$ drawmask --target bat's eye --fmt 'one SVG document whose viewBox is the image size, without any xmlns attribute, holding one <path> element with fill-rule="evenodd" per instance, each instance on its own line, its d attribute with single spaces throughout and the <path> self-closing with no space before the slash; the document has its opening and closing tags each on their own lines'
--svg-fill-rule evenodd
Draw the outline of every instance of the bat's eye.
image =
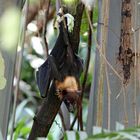
<svg viewBox="0 0 140 140">
<path fill-rule="evenodd" d="M 60 89 L 56 89 L 56 91 L 58 94 L 62 93 L 62 90 Z"/>
</svg>

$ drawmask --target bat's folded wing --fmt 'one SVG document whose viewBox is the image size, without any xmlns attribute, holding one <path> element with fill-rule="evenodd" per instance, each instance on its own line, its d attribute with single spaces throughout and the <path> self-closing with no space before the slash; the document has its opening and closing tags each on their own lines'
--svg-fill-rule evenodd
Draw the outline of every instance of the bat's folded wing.
<svg viewBox="0 0 140 140">
<path fill-rule="evenodd" d="M 39 68 L 37 72 L 37 76 L 36 74 L 38 87 L 39 88 L 41 96 L 45 98 L 47 95 L 50 85 L 51 81 L 55 79 L 59 80 L 60 81 L 61 81 L 61 77 L 57 68 L 56 62 L 54 57 L 51 55 L 49 55 L 47 59 Z"/>
<path fill-rule="evenodd" d="M 47 59 L 39 68 L 36 74 L 37 82 L 40 93 L 43 98 L 45 98 L 47 96 L 47 92 L 48 92 L 51 80 L 51 65 L 49 59 Z"/>
</svg>

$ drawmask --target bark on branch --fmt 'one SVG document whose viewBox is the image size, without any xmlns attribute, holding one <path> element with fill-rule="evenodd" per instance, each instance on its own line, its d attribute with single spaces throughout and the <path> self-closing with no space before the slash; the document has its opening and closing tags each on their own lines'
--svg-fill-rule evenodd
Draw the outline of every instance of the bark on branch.
<svg viewBox="0 0 140 140">
<path fill-rule="evenodd" d="M 82 18 L 83 13 L 84 9 L 84 6 L 82 2 L 81 2 L 79 3 L 78 4 L 76 10 L 76 15 L 73 17 L 75 18 L 74 25 L 73 33 L 70 35 L 70 41 L 75 52 L 78 53 L 78 49 L 79 45 L 80 37 L 79 38 L 80 33 L 80 29 Z"/>
<path fill-rule="evenodd" d="M 59 110 L 61 103 L 61 102 L 55 94 L 55 90 L 54 83 L 51 88 L 50 92 L 47 98 L 45 98 L 41 107 L 41 108 L 37 114 L 34 118 L 34 123 L 32 127 L 32 129 L 29 136 L 28 140 L 34 140 L 38 137 L 46 137 L 55 118 L 55 117 Z"/>
</svg>

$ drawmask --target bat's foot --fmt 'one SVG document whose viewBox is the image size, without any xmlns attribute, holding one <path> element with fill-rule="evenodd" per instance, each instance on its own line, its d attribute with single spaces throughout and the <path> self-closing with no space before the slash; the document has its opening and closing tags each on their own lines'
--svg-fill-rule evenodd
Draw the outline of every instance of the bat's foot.
<svg viewBox="0 0 140 140">
<path fill-rule="evenodd" d="M 63 95 L 61 90 L 57 89 L 56 92 L 57 97 L 61 100 L 63 99 Z"/>
</svg>

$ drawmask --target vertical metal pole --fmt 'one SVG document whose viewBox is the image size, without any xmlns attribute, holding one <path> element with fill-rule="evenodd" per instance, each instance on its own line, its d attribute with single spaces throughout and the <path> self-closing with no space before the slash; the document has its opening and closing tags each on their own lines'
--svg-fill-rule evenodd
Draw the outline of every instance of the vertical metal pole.
<svg viewBox="0 0 140 140">
<path fill-rule="evenodd" d="M 98 85 L 99 75 L 98 77 L 100 68 L 99 63 L 100 59 L 98 50 L 96 50 L 95 55 L 95 61 L 93 75 L 93 79 L 92 81 L 90 93 L 89 100 L 88 114 L 87 121 L 86 132 L 87 130 L 88 135 L 91 135 L 93 130 L 93 126 L 94 126 L 96 122 L 97 106 L 97 97 Z M 98 0 L 98 11 L 99 9 L 98 14 L 99 12 L 98 20 L 97 35 L 97 40 L 100 45 L 101 41 L 101 28 L 102 24 L 101 26 L 102 20 L 102 0 Z"/>
</svg>

